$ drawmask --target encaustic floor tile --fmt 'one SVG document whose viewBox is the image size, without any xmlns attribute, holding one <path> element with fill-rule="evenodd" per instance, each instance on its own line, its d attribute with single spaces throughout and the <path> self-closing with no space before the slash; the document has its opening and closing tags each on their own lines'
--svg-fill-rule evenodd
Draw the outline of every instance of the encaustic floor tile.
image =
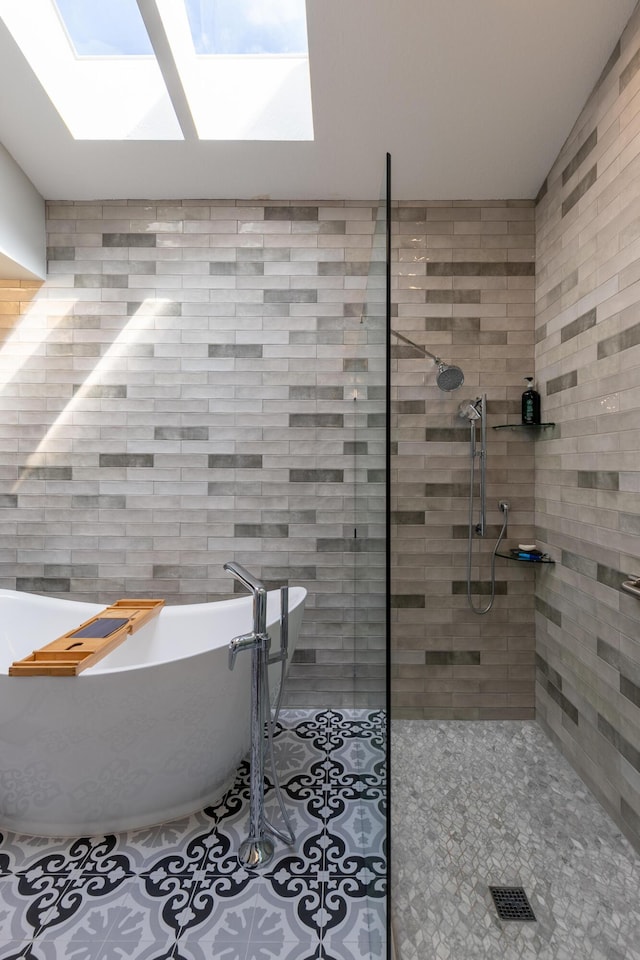
<svg viewBox="0 0 640 960">
<path fill-rule="evenodd" d="M 385 868 L 382 835 L 384 793 L 379 769 L 381 720 L 379 712 L 299 711 L 284 711 L 273 743 L 285 804 L 298 839 L 292 848 L 277 840 L 274 861 L 261 873 L 240 866 L 236 852 L 248 833 L 248 764 L 241 763 L 234 782 L 218 802 L 187 818 L 130 833 L 68 840 L 18 837 L 9 833 L 0 839 L 0 956 L 33 960 L 122 960 L 214 960 L 327 960 L 335 954 L 335 960 L 378 960 Z M 266 808 L 276 827 L 281 827 L 272 781 L 267 771 Z"/>
</svg>

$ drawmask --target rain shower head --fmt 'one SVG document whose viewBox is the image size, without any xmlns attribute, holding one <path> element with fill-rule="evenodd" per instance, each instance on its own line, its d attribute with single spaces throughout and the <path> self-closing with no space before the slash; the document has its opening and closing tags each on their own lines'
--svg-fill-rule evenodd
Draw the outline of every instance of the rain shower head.
<svg viewBox="0 0 640 960">
<path fill-rule="evenodd" d="M 444 391 L 451 391 L 460 387 L 464 382 L 464 375 L 462 369 L 455 365 L 450 365 L 440 361 L 438 365 L 437 384 L 440 389 Z"/>
<path fill-rule="evenodd" d="M 462 385 L 464 381 L 464 375 L 462 370 L 457 366 L 448 364 L 421 346 L 415 343 L 405 336 L 392 329 L 391 333 L 397 338 L 411 346 L 419 352 L 432 359 L 438 368 L 438 373 L 436 378 L 437 386 L 442 390 L 447 392 L 456 389 Z"/>
</svg>

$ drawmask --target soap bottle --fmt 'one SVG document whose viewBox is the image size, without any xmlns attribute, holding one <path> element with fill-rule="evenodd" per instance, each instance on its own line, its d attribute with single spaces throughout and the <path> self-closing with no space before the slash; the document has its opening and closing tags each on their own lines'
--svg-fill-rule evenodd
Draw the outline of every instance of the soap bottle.
<svg viewBox="0 0 640 960">
<path fill-rule="evenodd" d="M 528 385 L 522 396 L 521 412 L 522 424 L 540 424 L 540 396 L 534 387 L 534 377 L 526 377 L 524 378 Z"/>
</svg>

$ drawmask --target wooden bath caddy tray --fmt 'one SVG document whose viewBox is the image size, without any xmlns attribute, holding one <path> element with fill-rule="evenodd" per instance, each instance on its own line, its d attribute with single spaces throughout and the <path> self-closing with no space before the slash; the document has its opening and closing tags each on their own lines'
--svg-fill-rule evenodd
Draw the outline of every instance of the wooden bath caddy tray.
<svg viewBox="0 0 640 960">
<path fill-rule="evenodd" d="M 27 657 L 12 664 L 9 668 L 9 676 L 75 676 L 88 667 L 93 665 L 159 613 L 164 604 L 164 599 L 120 599 L 93 617 L 46 645 L 36 650 Z"/>
</svg>

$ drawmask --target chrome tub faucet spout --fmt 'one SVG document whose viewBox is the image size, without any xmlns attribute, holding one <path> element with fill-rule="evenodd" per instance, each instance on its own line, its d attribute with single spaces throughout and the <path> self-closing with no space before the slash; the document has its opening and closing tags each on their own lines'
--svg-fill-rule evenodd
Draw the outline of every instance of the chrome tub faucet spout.
<svg viewBox="0 0 640 960">
<path fill-rule="evenodd" d="M 255 634 L 262 635 L 266 634 L 267 592 L 263 584 L 241 565 L 234 562 L 226 562 L 223 569 L 228 572 L 237 580 L 244 585 L 253 596 L 253 630 Z"/>
</svg>

